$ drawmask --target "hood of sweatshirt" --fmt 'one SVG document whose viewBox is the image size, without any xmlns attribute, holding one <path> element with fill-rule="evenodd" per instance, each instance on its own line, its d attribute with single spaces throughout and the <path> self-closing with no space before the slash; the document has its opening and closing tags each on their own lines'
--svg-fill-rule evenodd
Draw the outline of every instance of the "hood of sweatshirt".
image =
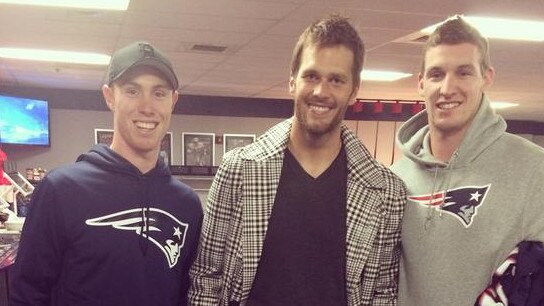
<svg viewBox="0 0 544 306">
<path fill-rule="evenodd" d="M 506 123 L 503 118 L 496 114 L 491 107 L 488 99 L 484 94 L 479 109 L 472 122 L 463 140 L 454 155 L 456 161 L 449 163 L 449 167 L 452 169 L 463 167 L 471 163 L 506 131 Z M 448 164 L 437 160 L 432 156 L 430 148 L 428 118 L 425 109 L 410 119 L 401 126 L 397 135 L 396 141 L 405 156 L 415 162 L 426 167 L 446 167 Z"/>
<path fill-rule="evenodd" d="M 164 162 L 161 158 L 159 158 L 155 167 L 147 173 L 143 174 L 139 171 L 139 169 L 132 164 L 126 159 L 107 146 L 102 144 L 94 145 L 89 152 L 82 154 L 78 157 L 76 162 L 86 161 L 99 167 L 112 171 L 129 175 L 134 175 L 141 176 L 139 175 L 152 176 L 166 176 L 170 175 L 169 167 Z"/>
</svg>

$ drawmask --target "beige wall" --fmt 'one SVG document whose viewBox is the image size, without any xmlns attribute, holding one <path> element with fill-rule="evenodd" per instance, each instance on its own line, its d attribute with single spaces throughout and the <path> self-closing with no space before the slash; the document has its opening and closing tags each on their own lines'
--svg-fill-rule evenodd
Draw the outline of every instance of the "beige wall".
<svg viewBox="0 0 544 306">
<path fill-rule="evenodd" d="M 51 146 L 47 148 L 22 146 L 18 147 L 2 147 L 8 156 L 8 161 L 15 162 L 18 170 L 23 171 L 27 168 L 41 167 L 49 169 L 74 162 L 78 155 L 89 150 L 94 143 L 94 128 L 113 129 L 111 112 L 95 111 L 52 109 L 50 114 L 51 140 Z M 241 134 L 253 134 L 260 135 L 269 127 L 282 120 L 270 118 L 249 118 L 229 117 L 173 115 L 169 131 L 173 131 L 173 164 L 181 165 L 181 144 L 182 132 L 193 132 L 214 133 L 219 136 L 224 133 Z M 222 155 L 222 145 L 216 145 L 216 165 L 220 162 Z"/>
<path fill-rule="evenodd" d="M 10 167 L 23 171 L 27 168 L 40 167 L 50 169 L 65 164 L 73 163 L 79 154 L 87 151 L 94 143 L 94 128 L 112 129 L 112 117 L 110 112 L 102 111 L 51 109 L 51 146 L 47 148 L 35 147 L 2 147 L 7 154 Z M 173 164 L 177 165 L 181 164 L 181 144 L 182 132 L 191 132 L 214 133 L 219 136 L 225 133 L 234 134 L 254 134 L 258 136 L 283 119 L 275 118 L 256 118 L 179 115 L 173 115 L 169 131 L 173 131 Z M 373 155 L 383 164 L 389 165 L 403 155 L 394 144 L 394 137 L 401 122 L 383 121 L 346 121 L 347 125 L 359 136 Z M 535 135 L 520 135 L 544 147 L 544 136 Z M 217 143 L 216 148 L 215 165 L 219 165 L 222 157 L 223 146 Z"/>
</svg>

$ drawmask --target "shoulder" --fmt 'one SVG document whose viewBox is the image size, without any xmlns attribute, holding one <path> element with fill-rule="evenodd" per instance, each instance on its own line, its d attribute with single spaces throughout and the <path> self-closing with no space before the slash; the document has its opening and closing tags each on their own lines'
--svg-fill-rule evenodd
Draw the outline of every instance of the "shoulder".
<svg viewBox="0 0 544 306">
<path fill-rule="evenodd" d="M 376 188 L 383 188 L 394 194 L 403 194 L 405 187 L 403 181 L 387 167 L 376 160 L 369 152 L 360 139 L 354 134 L 346 128 L 342 132 L 342 136 L 348 159 L 348 168 L 358 174 L 356 178 L 369 187 Z"/>
<path fill-rule="evenodd" d="M 58 167 L 50 171 L 45 177 L 44 181 L 54 185 L 59 184 L 69 184 L 70 182 L 74 182 L 80 179 L 88 178 L 92 174 L 92 167 L 87 163 L 76 163 L 74 164 L 66 165 Z"/>
<path fill-rule="evenodd" d="M 292 119 L 287 119 L 272 127 L 256 139 L 256 141 L 232 153 L 236 155 L 241 159 L 259 161 L 281 155 L 287 146 L 289 139 L 289 135 L 292 124 Z"/>
<path fill-rule="evenodd" d="M 544 171 L 544 148 L 522 137 L 508 133 L 505 133 L 497 142 L 497 143 L 489 154 L 498 162 L 503 163 L 506 165 L 514 165 L 521 171 L 536 171 L 534 170 Z"/>
</svg>

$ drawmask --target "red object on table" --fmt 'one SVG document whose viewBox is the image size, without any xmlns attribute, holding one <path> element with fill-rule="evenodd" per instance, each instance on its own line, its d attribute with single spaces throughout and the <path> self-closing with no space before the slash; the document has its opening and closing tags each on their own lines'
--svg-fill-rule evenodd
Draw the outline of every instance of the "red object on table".
<svg viewBox="0 0 544 306">
<path fill-rule="evenodd" d="M 7 159 L 7 155 L 0 147 L 0 173 L 2 174 L 0 178 L 0 185 L 11 185 L 10 181 L 7 180 L 3 175 L 3 169 L 4 161 L 8 160 Z"/>
</svg>

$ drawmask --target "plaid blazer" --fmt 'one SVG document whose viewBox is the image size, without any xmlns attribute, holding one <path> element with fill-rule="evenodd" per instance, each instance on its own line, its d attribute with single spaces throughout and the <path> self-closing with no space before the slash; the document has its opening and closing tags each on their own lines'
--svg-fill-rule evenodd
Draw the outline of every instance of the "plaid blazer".
<svg viewBox="0 0 544 306">
<path fill-rule="evenodd" d="M 197 257 L 190 271 L 191 281 L 189 305 L 228 305 L 233 301 L 239 301 L 243 306 L 249 295 L 259 262 L 269 219 L 273 206 L 282 168 L 284 153 L 288 143 L 292 119 L 288 119 L 273 127 L 249 146 L 235 149 L 226 154 L 211 186 L 200 241 Z M 406 195 L 404 184 L 388 169 L 374 160 L 358 138 L 343 125 L 341 135 L 347 155 L 348 170 L 347 185 L 346 286 L 349 305 L 396 305 L 397 301 L 400 248 L 400 226 Z"/>
</svg>

